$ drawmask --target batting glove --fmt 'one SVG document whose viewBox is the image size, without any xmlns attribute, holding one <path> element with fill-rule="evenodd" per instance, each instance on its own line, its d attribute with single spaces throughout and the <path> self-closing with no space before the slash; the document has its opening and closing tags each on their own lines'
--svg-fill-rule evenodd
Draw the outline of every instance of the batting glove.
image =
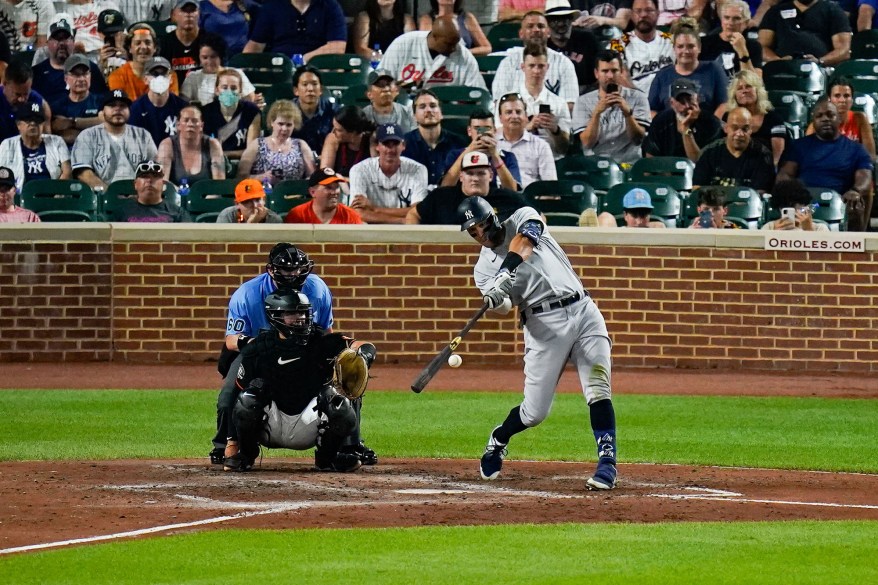
<svg viewBox="0 0 878 585">
<path fill-rule="evenodd" d="M 491 287 L 485 294 L 483 298 L 484 302 L 488 304 L 488 309 L 493 309 L 503 304 L 504 300 L 509 298 L 513 285 L 513 277 L 507 269 L 502 269 L 495 277 Z"/>
</svg>

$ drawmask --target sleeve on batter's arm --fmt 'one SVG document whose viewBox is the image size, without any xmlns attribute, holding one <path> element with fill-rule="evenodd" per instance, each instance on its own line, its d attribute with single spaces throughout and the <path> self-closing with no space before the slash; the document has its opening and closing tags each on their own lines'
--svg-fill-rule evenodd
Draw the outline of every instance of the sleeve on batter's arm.
<svg viewBox="0 0 878 585">
<path fill-rule="evenodd" d="M 532 242 L 534 246 L 538 245 L 544 229 L 545 227 L 543 223 L 540 219 L 527 219 L 518 227 L 518 233 L 527 238 Z"/>
</svg>

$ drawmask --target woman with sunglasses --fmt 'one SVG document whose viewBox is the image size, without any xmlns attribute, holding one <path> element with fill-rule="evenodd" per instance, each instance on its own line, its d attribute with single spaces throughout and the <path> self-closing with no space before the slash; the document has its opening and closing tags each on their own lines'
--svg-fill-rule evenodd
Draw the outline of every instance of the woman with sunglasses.
<svg viewBox="0 0 878 585">
<path fill-rule="evenodd" d="M 768 97 L 767 91 L 761 77 L 754 72 L 747 70 L 742 70 L 733 77 L 729 90 L 729 98 L 727 104 L 727 112 L 737 107 L 743 107 L 751 113 L 751 123 L 752 139 L 761 143 L 772 152 L 774 163 L 776 167 L 787 143 L 788 133 L 782 117 L 776 112 Z"/>
<path fill-rule="evenodd" d="M 292 137 L 292 132 L 302 126 L 301 112 L 295 104 L 288 100 L 277 100 L 269 109 L 267 120 L 272 133 L 249 144 L 242 155 L 238 169 L 238 178 L 255 178 L 264 184 L 266 180 L 274 184 L 284 180 L 308 179 L 315 169 L 314 153 L 304 140 Z"/>
</svg>

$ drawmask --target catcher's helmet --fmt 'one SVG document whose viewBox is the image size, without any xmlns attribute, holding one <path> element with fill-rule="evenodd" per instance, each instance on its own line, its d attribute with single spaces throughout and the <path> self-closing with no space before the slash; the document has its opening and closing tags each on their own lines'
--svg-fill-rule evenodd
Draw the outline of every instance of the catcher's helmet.
<svg viewBox="0 0 878 585">
<path fill-rule="evenodd" d="M 306 279 L 313 269 L 314 263 L 306 253 L 289 243 L 278 243 L 271 250 L 266 268 L 272 278 L 279 289 L 286 288 L 301 289 L 304 285 Z"/>
<path fill-rule="evenodd" d="M 279 291 L 266 296 L 264 303 L 265 314 L 271 326 L 285 337 L 294 340 L 297 344 L 305 345 L 313 329 L 313 320 L 310 301 L 305 294 L 295 291 Z"/>
<path fill-rule="evenodd" d="M 484 224 L 485 232 L 489 239 L 493 240 L 495 235 L 500 229 L 501 225 L 497 216 L 492 206 L 483 198 L 479 196 L 468 196 L 459 205 L 457 209 L 458 217 L 461 224 L 461 231 L 465 231 L 478 224 Z"/>
</svg>

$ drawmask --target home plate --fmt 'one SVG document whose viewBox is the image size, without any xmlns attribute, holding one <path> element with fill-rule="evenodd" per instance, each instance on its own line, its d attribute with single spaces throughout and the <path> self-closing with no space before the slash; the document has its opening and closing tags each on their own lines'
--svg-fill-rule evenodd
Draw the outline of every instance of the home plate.
<svg viewBox="0 0 878 585">
<path fill-rule="evenodd" d="M 474 493 L 470 490 L 450 489 L 436 489 L 414 488 L 404 489 L 394 490 L 396 493 L 416 495 L 430 495 L 453 494 L 459 494 Z"/>
</svg>

